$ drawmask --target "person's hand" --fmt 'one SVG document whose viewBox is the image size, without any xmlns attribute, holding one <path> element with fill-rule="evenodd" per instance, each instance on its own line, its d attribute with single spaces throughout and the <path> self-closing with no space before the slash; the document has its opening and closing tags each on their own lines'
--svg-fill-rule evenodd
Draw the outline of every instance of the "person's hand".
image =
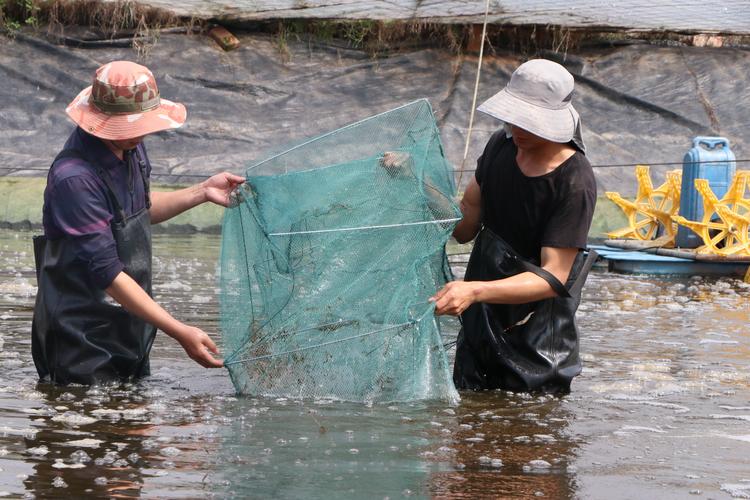
<svg viewBox="0 0 750 500">
<path fill-rule="evenodd" d="M 409 153 L 403 152 L 384 152 L 382 159 L 380 161 L 380 165 L 389 175 L 393 177 L 403 173 L 406 173 L 410 167 L 409 166 L 410 157 Z"/>
<path fill-rule="evenodd" d="M 245 182 L 245 178 L 226 172 L 222 172 L 211 177 L 202 183 L 206 199 L 206 201 L 210 201 L 221 206 L 227 207 L 230 206 L 230 194 L 241 184 Z"/>
<path fill-rule="evenodd" d="M 467 309 L 472 304 L 477 301 L 479 286 L 477 282 L 458 281 L 454 281 L 448 283 L 429 300 L 435 303 L 435 314 L 440 315 L 459 315 Z"/>
<path fill-rule="evenodd" d="M 218 350 L 215 344 L 205 332 L 198 328 L 185 325 L 178 335 L 173 336 L 181 345 L 189 357 L 205 368 L 218 368 L 223 366 L 223 361 L 214 357 L 211 353 L 218 354 Z"/>
</svg>

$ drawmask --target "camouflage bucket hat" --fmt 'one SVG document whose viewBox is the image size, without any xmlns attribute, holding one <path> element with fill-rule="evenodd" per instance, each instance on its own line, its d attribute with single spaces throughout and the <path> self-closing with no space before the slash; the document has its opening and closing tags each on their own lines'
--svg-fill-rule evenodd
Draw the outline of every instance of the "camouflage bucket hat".
<svg viewBox="0 0 750 500">
<path fill-rule="evenodd" d="M 111 140 L 125 140 L 143 136 L 154 132 L 181 127 L 186 120 L 186 111 L 184 105 L 161 98 L 153 74 L 145 67 L 129 61 L 113 61 L 99 68 L 96 72 L 92 85 L 81 91 L 66 109 L 68 116 L 85 131 L 100 138 Z"/>
</svg>

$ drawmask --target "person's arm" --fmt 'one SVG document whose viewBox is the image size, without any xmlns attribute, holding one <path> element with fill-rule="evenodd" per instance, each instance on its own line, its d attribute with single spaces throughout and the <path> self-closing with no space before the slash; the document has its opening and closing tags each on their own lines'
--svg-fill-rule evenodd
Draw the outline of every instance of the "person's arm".
<svg viewBox="0 0 750 500">
<path fill-rule="evenodd" d="M 455 227 L 453 233 L 454 238 L 460 243 L 466 243 L 475 238 L 481 227 L 481 192 L 480 187 L 473 175 L 460 202 L 460 207 L 463 217 Z"/>
<path fill-rule="evenodd" d="M 519 304 L 537 301 L 558 296 L 546 280 L 531 272 L 525 272 L 507 278 L 491 281 L 454 281 L 448 283 L 430 299 L 435 305 L 435 314 L 459 315 L 473 303 L 478 302 L 500 304 Z M 578 252 L 578 248 L 563 248 L 543 247 L 541 253 L 542 268 L 554 275 L 562 283 L 566 283 Z"/>
<path fill-rule="evenodd" d="M 151 192 L 151 199 L 150 218 L 153 225 L 167 220 L 187 210 L 205 202 L 209 201 L 225 207 L 229 205 L 229 195 L 236 187 L 244 182 L 244 178 L 227 172 L 223 172 L 212 177 L 203 182 L 181 190 L 168 192 Z"/>
<path fill-rule="evenodd" d="M 427 207 L 433 215 L 435 219 L 441 219 L 454 218 L 455 211 L 452 197 L 440 190 L 427 174 L 422 179 L 422 188 L 426 198 Z M 416 180 L 414 169 L 413 159 L 409 153 L 400 151 L 388 151 L 383 154 L 379 164 L 391 178 L 410 178 Z"/>
<path fill-rule="evenodd" d="M 222 360 L 214 358 L 211 353 L 218 354 L 218 350 L 215 344 L 205 332 L 198 328 L 187 325 L 177 320 L 160 306 L 125 272 L 120 272 L 105 291 L 125 309 L 132 314 L 155 326 L 179 342 L 190 358 L 206 368 L 215 368 L 223 366 Z"/>
</svg>

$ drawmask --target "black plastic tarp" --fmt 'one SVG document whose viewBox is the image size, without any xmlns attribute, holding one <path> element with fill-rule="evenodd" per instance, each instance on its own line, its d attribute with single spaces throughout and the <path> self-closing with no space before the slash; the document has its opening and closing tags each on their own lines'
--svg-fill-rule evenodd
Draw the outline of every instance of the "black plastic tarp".
<svg viewBox="0 0 750 500">
<path fill-rule="evenodd" d="M 0 39 L 0 165 L 5 175 L 41 175 L 73 128 L 63 109 L 89 83 L 97 66 L 116 59 L 137 60 L 154 71 L 163 96 L 186 104 L 189 118 L 184 128 L 147 139 L 156 174 L 174 174 L 164 180 L 187 181 L 186 175 L 207 175 L 225 169 L 241 173 L 247 165 L 289 145 L 422 97 L 428 97 L 437 115 L 447 156 L 458 169 L 462 162 L 477 65 L 477 55 L 457 55 L 441 49 L 421 49 L 374 58 L 363 52 L 310 41 L 289 41 L 283 51 L 273 35 L 239 34 L 241 48 L 225 53 L 210 39 L 201 35 L 162 33 L 156 44 L 140 50 L 104 43 L 91 48 L 75 48 L 51 43 L 42 34 Z M 573 54 L 541 54 L 564 63 L 577 79 L 574 102 L 582 117 L 590 161 L 595 165 L 679 162 L 696 134 L 728 136 L 738 159 L 750 158 L 750 92 L 746 77 L 750 72 L 750 52 L 734 48 L 673 47 L 637 44 Z M 482 67 L 478 103 L 503 87 L 513 69 L 528 56 L 489 52 Z M 465 169 L 472 169 L 487 139 L 500 123 L 477 112 Z M 632 167 L 596 168 L 600 188 L 632 192 L 635 186 Z M 679 165 L 652 169 L 660 172 Z M 472 173 L 464 172 L 463 184 Z"/>
</svg>

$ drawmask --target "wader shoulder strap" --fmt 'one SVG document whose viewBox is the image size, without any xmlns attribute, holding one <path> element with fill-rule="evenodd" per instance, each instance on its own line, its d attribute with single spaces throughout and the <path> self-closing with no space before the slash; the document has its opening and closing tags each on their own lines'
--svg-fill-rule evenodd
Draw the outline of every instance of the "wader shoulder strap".
<svg viewBox="0 0 750 500">
<path fill-rule="evenodd" d="M 569 297 L 576 295 L 580 292 L 591 269 L 594 263 L 598 257 L 598 253 L 592 249 L 585 251 L 586 257 L 582 265 L 574 282 L 568 290 L 555 276 L 544 269 L 517 256 L 513 256 L 522 268 L 539 276 L 546 280 L 556 293 L 561 297 Z"/>
<path fill-rule="evenodd" d="M 89 160 L 83 152 L 75 149 L 65 149 L 58 154 L 53 163 L 53 164 L 59 160 L 70 158 L 79 159 L 85 161 L 93 166 L 106 186 L 109 192 L 110 198 L 113 204 L 120 221 L 124 221 L 127 217 L 124 210 L 117 197 L 111 177 L 103 168 Z"/>
<path fill-rule="evenodd" d="M 539 266 L 525 259 L 516 253 L 514 249 L 502 238 L 485 226 L 481 231 L 486 231 L 492 235 L 490 236 L 500 242 L 505 248 L 506 257 L 512 259 L 521 269 L 535 274 L 545 280 L 555 292 L 560 297 L 566 298 L 571 297 L 570 291 L 551 273 Z M 597 254 L 593 251 L 589 251 L 589 255 L 582 267 L 575 282 L 570 289 L 574 290 L 576 286 L 582 287 L 583 282 Z"/>
<path fill-rule="evenodd" d="M 592 249 L 588 249 L 586 252 L 586 257 L 575 281 L 570 288 L 571 294 L 579 294 L 592 267 L 598 257 L 598 253 Z"/>
<path fill-rule="evenodd" d="M 559 297 L 570 297 L 571 295 L 567 288 L 551 273 L 540 267 L 513 254 L 510 254 L 512 258 L 516 261 L 521 268 L 527 271 L 535 274 L 545 280 L 557 294 Z"/>
<path fill-rule="evenodd" d="M 133 153 L 138 163 L 141 174 L 144 190 L 146 202 L 146 208 L 149 209 L 151 208 L 150 192 L 150 179 L 147 175 L 146 168 L 146 163 L 142 156 L 141 151 L 136 147 Z"/>
</svg>

